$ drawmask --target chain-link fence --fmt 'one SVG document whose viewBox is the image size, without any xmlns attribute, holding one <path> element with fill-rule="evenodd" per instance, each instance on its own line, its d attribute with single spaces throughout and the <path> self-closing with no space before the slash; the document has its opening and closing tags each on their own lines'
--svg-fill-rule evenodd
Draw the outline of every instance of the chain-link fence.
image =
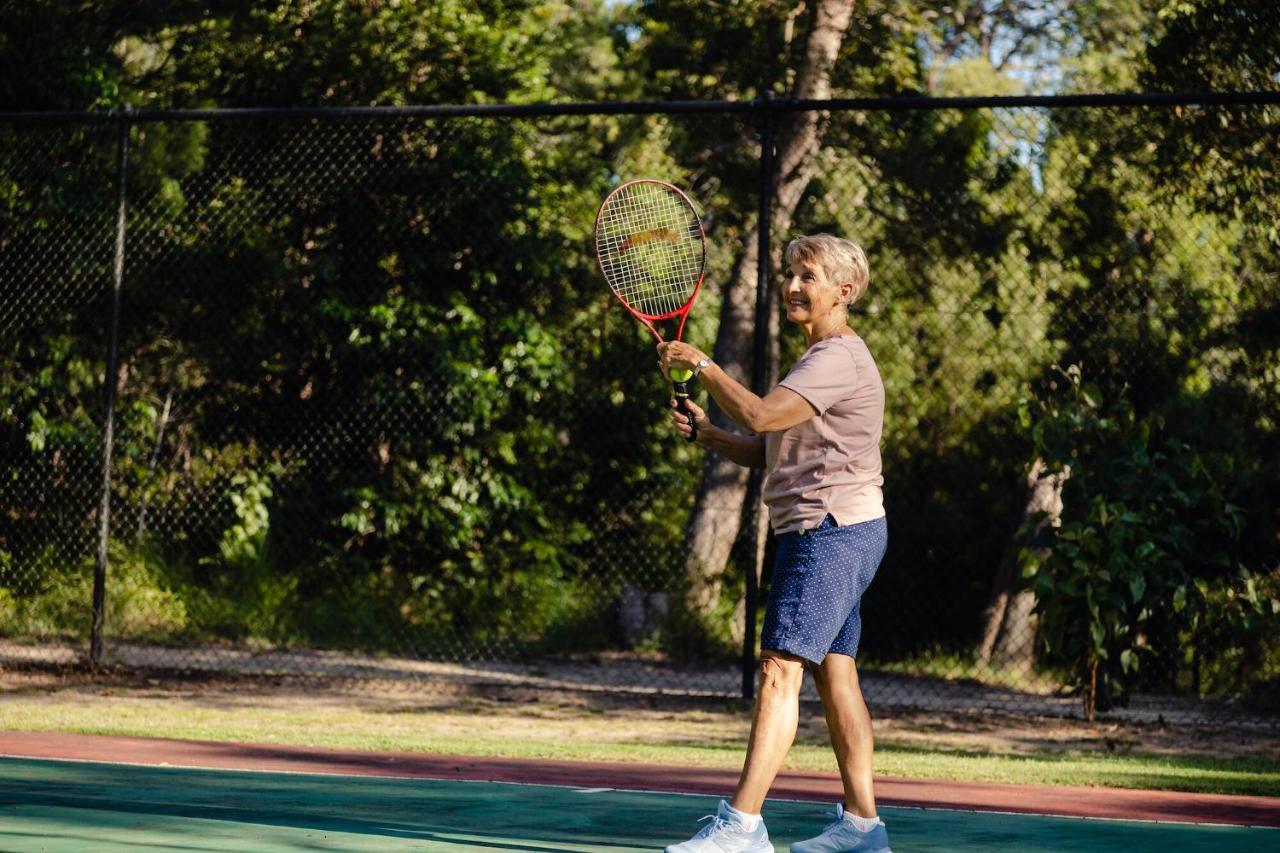
<svg viewBox="0 0 1280 853">
<path fill-rule="evenodd" d="M 708 283 L 685 336 L 709 350 L 740 289 L 742 255 L 763 220 L 774 266 L 787 237 L 822 229 L 858 238 L 871 256 L 872 287 L 851 320 L 877 358 L 888 393 L 884 454 L 891 547 L 863 606 L 863 687 L 873 705 L 1073 712 L 1090 678 L 1112 679 L 1101 699 L 1169 718 L 1178 708 L 1202 717 L 1228 705 L 1270 714 L 1279 677 L 1275 313 L 1280 303 L 1275 229 L 1245 198 L 1276 166 L 1217 149 L 1214 171 L 1178 158 L 1197 150 L 1187 109 L 1241 123 L 1240 152 L 1276 126 L 1276 104 L 1078 106 L 996 100 L 974 107 L 927 103 L 826 110 L 798 194 L 773 193 L 795 175 L 761 173 L 761 147 L 786 147 L 798 104 L 699 105 L 676 112 L 616 108 L 148 114 L 8 121 L 0 148 L 0 444 L 0 661 L 105 661 L 182 670 L 472 681 L 738 695 L 745 613 L 761 616 L 749 578 L 757 560 L 738 504 L 694 503 L 709 466 L 665 427 L 665 392 L 644 333 L 609 297 L 590 252 L 594 206 L 620 177 L 655 175 L 682 182 L 701 206 L 710 239 Z M 697 575 L 690 530 L 701 523 L 738 543 L 709 578 Z M 102 517 L 106 396 L 111 396 L 110 523 Z M 804 344 L 784 329 L 774 355 L 784 372 Z M 118 329 L 112 299 L 114 261 L 122 261 Z M 95 636 L 95 574 L 103 598 Z M 768 590 L 768 544 L 759 601 Z"/>
</svg>

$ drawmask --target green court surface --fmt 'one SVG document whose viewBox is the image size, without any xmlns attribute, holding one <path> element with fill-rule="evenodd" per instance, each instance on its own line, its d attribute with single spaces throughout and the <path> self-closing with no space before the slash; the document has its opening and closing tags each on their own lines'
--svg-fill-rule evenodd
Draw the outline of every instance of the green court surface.
<svg viewBox="0 0 1280 853">
<path fill-rule="evenodd" d="M 714 810 L 714 797 L 499 783 L 189 769 L 33 759 L 0 759 L 0 849 L 11 851 L 223 850 L 282 851 L 310 850 L 553 851 L 652 851 L 693 834 L 699 817 Z M 1160 851 L 1280 851 L 1280 829 L 1147 823 L 988 813 L 882 808 L 896 853 L 915 851 L 1020 851 L 1075 851 L 1141 853 Z M 822 828 L 829 805 L 771 801 L 764 812 L 777 850 Z"/>
</svg>

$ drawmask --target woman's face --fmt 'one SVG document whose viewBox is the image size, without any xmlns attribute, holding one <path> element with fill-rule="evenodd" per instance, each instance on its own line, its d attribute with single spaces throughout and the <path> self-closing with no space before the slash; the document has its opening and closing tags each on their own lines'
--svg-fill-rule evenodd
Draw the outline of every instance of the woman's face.
<svg viewBox="0 0 1280 853">
<path fill-rule="evenodd" d="M 796 258 L 791 263 L 788 276 L 784 279 L 781 289 L 781 297 L 788 321 L 803 325 L 825 317 L 840 303 L 840 288 L 828 279 L 821 265 L 815 261 Z"/>
</svg>

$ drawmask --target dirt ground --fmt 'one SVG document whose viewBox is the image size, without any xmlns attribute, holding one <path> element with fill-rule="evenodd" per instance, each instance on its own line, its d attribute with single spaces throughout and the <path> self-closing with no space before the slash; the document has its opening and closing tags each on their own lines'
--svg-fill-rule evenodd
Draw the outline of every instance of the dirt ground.
<svg viewBox="0 0 1280 853">
<path fill-rule="evenodd" d="M 95 672 L 81 667 L 10 667 L 0 670 L 0 698 L 48 695 L 62 699 L 105 697 L 142 701 L 197 702 L 203 707 L 282 709 L 327 707 L 415 716 L 414 726 L 429 725 L 442 734 L 474 730 L 478 718 L 516 738 L 549 738 L 607 734 L 607 739 L 744 743 L 749 725 L 749 708 L 743 701 L 589 691 L 550 690 L 503 685 L 406 683 L 362 680 L 215 677 L 108 669 Z M 942 751 L 1016 755 L 1105 752 L 1280 758 L 1280 727 L 1234 727 L 1227 725 L 1106 722 L 983 711 L 936 712 L 874 709 L 878 743 Z M 819 704 L 807 702 L 801 718 L 798 742 L 824 743 L 827 735 Z"/>
</svg>

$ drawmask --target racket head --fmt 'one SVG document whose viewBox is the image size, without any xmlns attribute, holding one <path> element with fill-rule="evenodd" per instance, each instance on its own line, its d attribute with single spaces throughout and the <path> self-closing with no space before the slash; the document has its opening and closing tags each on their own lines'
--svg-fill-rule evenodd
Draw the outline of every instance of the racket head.
<svg viewBox="0 0 1280 853">
<path fill-rule="evenodd" d="M 595 226 L 596 255 L 601 271 L 614 294 L 635 315 L 645 321 L 661 320 L 687 313 L 701 285 L 706 263 L 705 233 L 696 211 L 688 196 L 670 183 L 653 179 L 638 179 L 622 184 L 606 197 L 597 214 Z"/>
</svg>

